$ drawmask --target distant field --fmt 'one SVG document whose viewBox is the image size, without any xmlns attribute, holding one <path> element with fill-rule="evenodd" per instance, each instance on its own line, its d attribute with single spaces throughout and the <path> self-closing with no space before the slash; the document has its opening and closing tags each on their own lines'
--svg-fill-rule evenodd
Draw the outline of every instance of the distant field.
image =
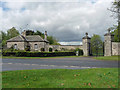
<svg viewBox="0 0 120 90">
<path fill-rule="evenodd" d="M 94 57 L 94 59 L 103 60 L 120 60 L 120 56 L 103 56 L 99 57 Z"/>
<path fill-rule="evenodd" d="M 29 70 L 11 71 L 6 71 L 2 72 L 2 84 L 3 88 L 117 88 L 118 86 L 118 69 L 116 68 L 101 68 L 97 69 L 86 69 L 78 70 L 60 69 L 49 69 L 33 70 Z"/>
</svg>

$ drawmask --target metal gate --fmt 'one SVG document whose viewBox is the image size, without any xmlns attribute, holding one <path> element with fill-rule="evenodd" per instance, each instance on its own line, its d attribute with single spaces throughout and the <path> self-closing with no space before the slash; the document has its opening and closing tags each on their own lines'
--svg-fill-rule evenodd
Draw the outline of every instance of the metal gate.
<svg viewBox="0 0 120 90">
<path fill-rule="evenodd" d="M 90 52 L 89 50 L 90 56 L 104 56 L 104 41 L 101 46 L 102 47 L 96 48 L 95 48 L 90 45 L 90 50 L 89 48 Z M 94 49 L 94 50 L 93 51 L 93 49 Z"/>
</svg>

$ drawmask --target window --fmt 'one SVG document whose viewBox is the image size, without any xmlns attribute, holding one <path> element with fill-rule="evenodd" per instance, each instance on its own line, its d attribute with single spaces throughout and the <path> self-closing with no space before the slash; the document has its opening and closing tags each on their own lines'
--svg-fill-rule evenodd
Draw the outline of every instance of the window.
<svg viewBox="0 0 120 90">
<path fill-rule="evenodd" d="M 17 49 L 17 44 L 14 44 L 14 49 Z"/>
<path fill-rule="evenodd" d="M 35 51 L 36 50 L 38 50 L 38 45 L 36 43 L 34 46 Z"/>
</svg>

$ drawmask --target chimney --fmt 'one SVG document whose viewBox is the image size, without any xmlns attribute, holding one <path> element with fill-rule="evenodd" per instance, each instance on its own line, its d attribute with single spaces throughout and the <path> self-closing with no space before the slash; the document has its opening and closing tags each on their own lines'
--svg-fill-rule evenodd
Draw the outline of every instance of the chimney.
<svg viewBox="0 0 120 90">
<path fill-rule="evenodd" d="M 44 40 L 47 41 L 47 31 L 45 31 L 45 33 Z"/>
<path fill-rule="evenodd" d="M 22 36 L 26 37 L 26 31 L 25 29 L 23 33 L 22 31 Z"/>
</svg>

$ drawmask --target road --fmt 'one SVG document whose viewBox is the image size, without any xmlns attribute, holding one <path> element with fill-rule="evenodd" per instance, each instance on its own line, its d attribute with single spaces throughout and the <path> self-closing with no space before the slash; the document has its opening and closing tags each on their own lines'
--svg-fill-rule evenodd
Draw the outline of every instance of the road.
<svg viewBox="0 0 120 90">
<path fill-rule="evenodd" d="M 97 60 L 93 59 L 90 57 L 77 57 L 75 58 L 51 58 L 35 59 L 2 59 L 2 71 L 17 70 L 23 70 L 38 69 L 80 69 L 95 68 L 117 68 L 118 66 L 118 61 L 111 61 Z"/>
</svg>

